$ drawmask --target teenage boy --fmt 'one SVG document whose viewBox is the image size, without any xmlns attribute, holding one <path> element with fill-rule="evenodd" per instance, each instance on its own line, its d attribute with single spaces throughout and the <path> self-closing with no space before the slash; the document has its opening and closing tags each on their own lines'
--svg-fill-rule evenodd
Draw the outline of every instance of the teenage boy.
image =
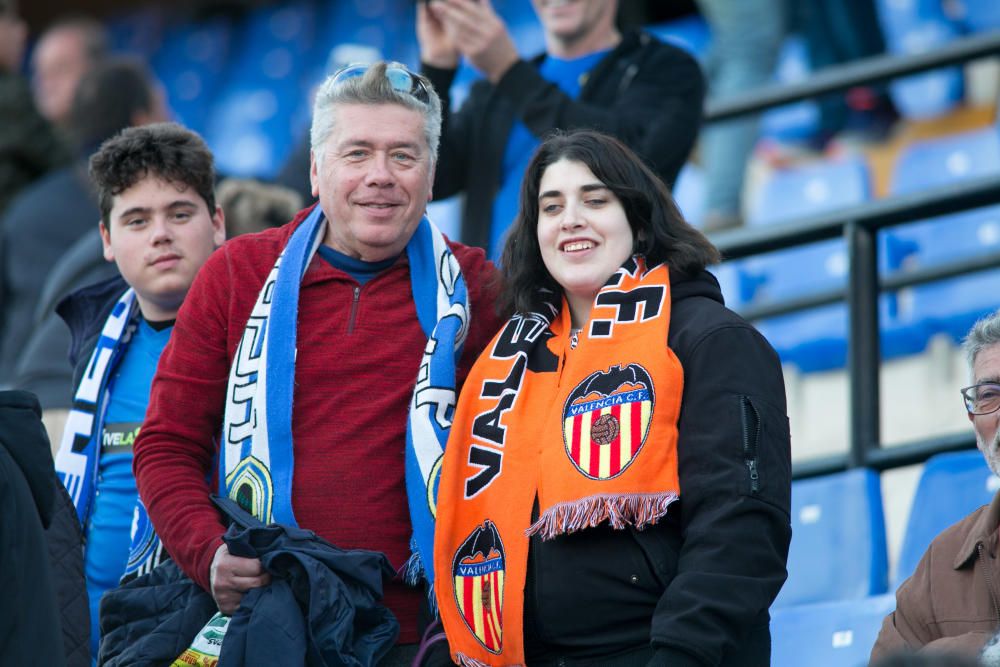
<svg viewBox="0 0 1000 667">
<path fill-rule="evenodd" d="M 72 360 L 76 366 L 74 407 L 69 416 L 55 466 L 76 507 L 83 530 L 85 570 L 91 613 L 91 651 L 97 657 L 100 637 L 97 611 L 102 593 L 117 586 L 123 575 L 147 571 L 162 552 L 139 500 L 132 470 L 132 446 L 145 416 L 152 378 L 180 307 L 199 269 L 225 238 L 223 211 L 214 198 L 215 177 L 212 154 L 198 135 L 172 122 L 127 129 L 104 143 L 90 161 L 90 174 L 97 190 L 101 215 L 99 226 L 106 260 L 115 262 L 122 276 L 84 288 L 71 295 L 57 308 L 73 332 Z"/>
</svg>

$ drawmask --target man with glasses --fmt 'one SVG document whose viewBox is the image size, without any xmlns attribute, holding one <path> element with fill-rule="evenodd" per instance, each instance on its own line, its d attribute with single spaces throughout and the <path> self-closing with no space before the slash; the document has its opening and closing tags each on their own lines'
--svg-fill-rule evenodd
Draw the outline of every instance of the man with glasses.
<svg viewBox="0 0 1000 667">
<path fill-rule="evenodd" d="M 225 529 L 209 498 L 214 487 L 263 521 L 307 527 L 339 547 L 383 552 L 401 575 L 385 585 L 384 602 L 401 624 L 397 647 L 381 664 L 407 664 L 415 651 L 399 647 L 418 643 L 418 613 L 427 600 L 426 583 L 431 577 L 436 476 L 459 386 L 476 357 L 498 328 L 489 290 L 495 271 L 482 251 L 447 241 L 424 215 L 434 176 L 441 120 L 440 101 L 428 81 L 397 64 L 346 67 L 326 80 L 316 95 L 311 132 L 311 186 L 319 201 L 283 227 L 232 239 L 209 260 L 191 289 L 160 362 L 145 423 L 135 447 L 135 470 L 139 491 L 164 546 L 185 573 L 213 595 L 222 614 L 233 614 L 247 590 L 269 583 L 259 560 L 231 555 L 221 539 Z"/>
<path fill-rule="evenodd" d="M 998 539 L 1000 533 L 1000 498 L 999 492 L 990 504 L 977 510 L 936 537 L 925 553 L 912 576 L 898 588 L 896 610 L 885 619 L 871 656 L 872 661 L 895 651 L 921 649 L 945 650 L 977 655 L 1000 626 L 1000 563 L 998 559 Z M 973 384 L 961 390 L 967 412 L 976 434 L 977 444 L 991 470 L 1000 476 L 1000 310 L 974 324 L 963 344 L 970 367 Z"/>
</svg>

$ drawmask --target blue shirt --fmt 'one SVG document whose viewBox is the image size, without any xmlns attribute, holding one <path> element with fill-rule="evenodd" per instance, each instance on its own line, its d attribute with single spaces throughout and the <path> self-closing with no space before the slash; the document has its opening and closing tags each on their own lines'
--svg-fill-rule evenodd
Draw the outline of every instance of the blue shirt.
<svg viewBox="0 0 1000 667">
<path fill-rule="evenodd" d="M 489 242 L 490 258 L 496 263 L 502 251 L 506 233 L 517 214 L 522 177 L 540 141 L 521 121 L 515 121 L 511 128 L 501 168 L 501 184 L 493 203 L 493 211 Z M 542 61 L 539 71 L 542 77 L 555 84 L 572 99 L 578 98 L 586 74 L 611 50 L 607 49 L 569 60 L 548 56 Z"/>
<path fill-rule="evenodd" d="M 152 379 L 160 356 L 170 336 L 172 325 L 157 331 L 144 320 L 140 321 L 109 381 L 109 400 L 100 437 L 101 449 L 95 495 L 87 525 L 87 539 L 85 551 L 85 569 L 91 616 L 91 648 L 93 659 L 97 658 L 100 634 L 98 620 L 99 601 L 104 592 L 117 586 L 127 563 L 131 540 L 131 527 L 137 499 L 136 483 L 132 471 L 132 447 L 146 412 Z"/>
<path fill-rule="evenodd" d="M 396 257 L 376 262 L 368 262 L 347 255 L 325 245 L 319 245 L 318 254 L 333 267 L 347 273 L 361 285 L 364 284 L 395 263 Z"/>
</svg>

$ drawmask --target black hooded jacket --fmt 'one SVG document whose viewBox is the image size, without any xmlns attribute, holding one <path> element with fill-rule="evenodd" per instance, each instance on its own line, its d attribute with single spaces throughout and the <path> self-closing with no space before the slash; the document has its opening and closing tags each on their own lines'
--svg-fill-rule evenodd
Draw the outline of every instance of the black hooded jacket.
<svg viewBox="0 0 1000 667">
<path fill-rule="evenodd" d="M 60 619 L 44 530 L 49 526 L 57 507 L 56 478 L 50 449 L 41 419 L 41 410 L 34 395 L 24 391 L 1 391 L 0 396 L 0 589 L 3 593 L 0 609 L 0 665 L 66 665 Z"/>
<path fill-rule="evenodd" d="M 688 278 L 671 271 L 671 320 L 667 342 L 683 366 L 684 380 L 678 446 L 680 497 L 663 521 L 645 530 L 614 530 L 606 525 L 549 540 L 532 537 L 525 600 L 525 637 L 528 665 L 659 665 L 681 667 L 698 665 L 765 666 L 770 664 L 769 607 L 783 585 L 790 535 L 790 441 L 781 368 L 776 352 L 754 328 L 724 306 L 718 283 L 708 271 Z"/>
</svg>

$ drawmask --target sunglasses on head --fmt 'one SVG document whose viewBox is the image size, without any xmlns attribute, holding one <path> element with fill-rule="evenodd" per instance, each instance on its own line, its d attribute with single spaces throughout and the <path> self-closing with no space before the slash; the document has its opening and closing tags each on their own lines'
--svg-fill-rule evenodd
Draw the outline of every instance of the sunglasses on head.
<svg viewBox="0 0 1000 667">
<path fill-rule="evenodd" d="M 426 105 L 430 103 L 430 95 L 427 87 L 419 77 L 400 65 L 388 65 L 385 69 L 384 76 L 394 90 L 410 95 Z M 339 85 L 349 80 L 363 77 L 372 66 L 371 64 L 351 64 L 340 69 L 333 76 L 333 85 Z"/>
</svg>

